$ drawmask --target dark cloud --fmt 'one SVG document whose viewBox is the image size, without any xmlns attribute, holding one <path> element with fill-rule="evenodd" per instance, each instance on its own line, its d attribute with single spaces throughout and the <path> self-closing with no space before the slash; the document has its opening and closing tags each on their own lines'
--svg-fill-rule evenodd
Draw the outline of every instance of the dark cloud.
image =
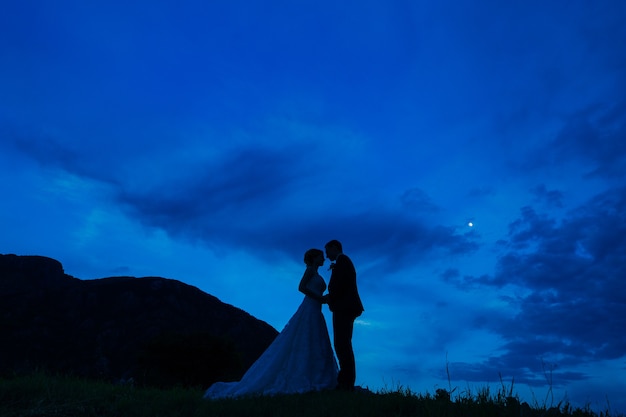
<svg viewBox="0 0 626 417">
<path fill-rule="evenodd" d="M 485 281 L 491 282 L 492 278 L 485 274 L 479 277 L 466 276 L 462 276 L 460 270 L 456 268 L 448 268 L 442 272 L 439 276 L 443 282 L 445 282 L 465 291 L 474 289 L 478 289 L 482 287 L 482 282 Z"/>
<path fill-rule="evenodd" d="M 561 191 L 555 190 L 548 190 L 544 184 L 542 184 L 529 191 L 536 196 L 536 201 L 542 203 L 548 207 L 563 208 L 563 195 Z"/>
<path fill-rule="evenodd" d="M 119 199 L 128 208 L 131 215 L 147 225 L 160 228 L 170 233 L 187 235 L 203 240 L 216 242 L 243 239 L 247 237 L 253 238 L 258 227 L 270 219 L 276 220 L 274 212 L 288 194 L 293 191 L 300 176 L 300 159 L 294 157 L 298 150 L 290 149 L 275 150 L 259 147 L 250 147 L 229 153 L 221 161 L 211 164 L 207 163 L 199 172 L 193 173 L 186 172 L 168 185 L 160 184 L 158 188 L 141 192 L 121 191 Z"/>
<path fill-rule="evenodd" d="M 346 252 L 357 253 L 363 258 L 376 260 L 387 273 L 423 262 L 438 255 L 460 255 L 476 251 L 479 245 L 471 235 L 459 234 L 455 228 L 438 225 L 426 224 L 415 218 L 402 213 L 383 209 L 372 211 L 364 211 L 358 207 L 346 216 L 334 216 L 332 211 L 307 223 L 305 222 L 292 230 L 287 240 L 294 244 L 305 239 L 324 243 L 334 237 L 342 241 Z"/>
<path fill-rule="evenodd" d="M 50 168 L 59 169 L 82 176 L 88 176 L 94 179 L 103 177 L 89 168 L 94 166 L 94 161 L 89 162 L 81 152 L 79 148 L 79 144 L 71 144 L 54 135 L 33 131 L 29 129 L 21 129 L 9 123 L 2 123 L 0 127 L 3 140 L 1 144 L 4 152 L 12 153 L 21 155 L 33 161 L 43 167 Z"/>
<path fill-rule="evenodd" d="M 12 131 L 7 137 L 9 145 L 19 152 L 29 157 L 44 166 L 52 166 L 73 167 L 77 166 L 80 159 L 78 152 L 70 147 L 63 144 L 54 138 L 48 137 L 36 138 L 19 135 Z"/>
<path fill-rule="evenodd" d="M 285 217 L 275 217 L 272 213 L 290 187 L 297 187 L 298 183 L 290 183 L 282 169 L 266 171 L 263 167 L 256 167 L 244 175 L 245 170 L 233 176 L 226 176 L 183 191 L 182 196 L 165 194 L 158 196 L 152 193 L 146 196 L 125 196 L 124 200 L 132 209 L 137 217 L 149 224 L 176 234 L 183 233 L 203 241 L 211 246 L 217 244 L 240 245 L 254 251 L 287 253 L 297 258 L 304 247 L 321 247 L 328 241 L 335 238 L 343 241 L 346 252 L 377 258 L 387 271 L 393 271 L 438 253 L 457 255 L 475 251 L 479 245 L 468 235 L 458 234 L 454 228 L 437 225 L 428 226 L 400 213 L 386 210 L 366 211 L 359 207 L 348 210 L 346 214 L 338 215 L 331 206 L 316 212 L 305 211 Z M 286 165 L 273 163 L 273 167 Z"/>
<path fill-rule="evenodd" d="M 349 196 L 311 208 L 307 202 L 317 200 L 318 196 L 306 189 L 317 190 L 311 164 L 305 158 L 311 153 L 310 144 L 279 149 L 260 147 L 243 148 L 225 155 L 219 162 L 208 164 L 195 174 L 187 173 L 174 181 L 141 191 L 120 190 L 119 198 L 132 216 L 148 226 L 162 229 L 171 234 L 202 242 L 211 247 L 222 245 L 243 247 L 261 253 L 286 253 L 298 259 L 303 249 L 316 246 L 321 248 L 330 238 L 343 241 L 347 252 L 377 257 L 389 272 L 438 253 L 457 255 L 473 252 L 479 247 L 472 235 L 459 234 L 454 227 L 426 224 L 413 212 L 394 211 L 382 207 L 370 208 L 352 203 Z M 405 194 L 405 204 L 418 204 L 424 210 L 436 210 L 424 192 L 414 189 Z M 302 195 L 302 203 L 293 201 Z"/>
<path fill-rule="evenodd" d="M 318 198 L 306 192 L 307 186 L 315 191 L 315 168 L 306 157 L 319 150 L 310 144 L 293 145 L 276 149 L 252 145 L 228 152 L 215 161 L 188 167 L 165 163 L 157 178 L 148 181 L 142 186 L 148 174 L 135 169 L 140 178 L 124 178 L 121 172 L 134 172 L 127 167 L 133 163 L 132 156 L 117 162 L 108 151 L 100 154 L 65 144 L 61 139 L 16 134 L 10 146 L 42 165 L 62 170 L 89 180 L 95 180 L 108 183 L 127 213 L 147 227 L 159 228 L 172 235 L 203 243 L 210 247 L 239 246 L 263 253 L 286 253 L 298 259 L 303 249 L 314 246 L 320 247 L 334 237 L 343 241 L 347 251 L 377 258 L 386 271 L 394 271 L 418 261 L 423 261 L 436 254 L 459 255 L 475 251 L 479 247 L 472 234 L 462 234 L 454 227 L 427 223 L 416 214 L 438 210 L 424 191 L 416 188 L 408 190 L 401 196 L 401 211 L 378 207 L 370 208 L 344 200 L 330 201 L 314 209 L 308 207 L 307 200 Z M 297 202 L 299 194 L 304 201 Z"/>
<path fill-rule="evenodd" d="M 588 168 L 579 174 L 590 177 L 599 177 L 605 179 L 620 179 L 626 177 L 626 121 L 626 100 L 610 105 L 595 105 L 570 115 L 564 122 L 562 129 L 549 143 L 527 155 L 526 159 L 522 166 L 524 170 L 550 167 L 554 165 L 563 166 L 571 162 L 583 162 Z"/>
<path fill-rule="evenodd" d="M 117 187 L 121 183 L 118 173 L 119 169 L 127 159 L 116 155 L 109 144 L 105 144 L 91 148 L 89 142 L 80 140 L 74 141 L 67 137 L 39 132 L 26 128 L 17 128 L 10 124 L 3 124 L 2 129 L 5 140 L 2 144 L 5 151 L 19 154 L 46 168 L 63 171 L 85 179 L 106 183 Z"/>
<path fill-rule="evenodd" d="M 582 374 L 569 372 L 568 367 L 596 361 L 620 358 L 626 354 L 626 293 L 622 290 L 626 271 L 626 188 L 617 188 L 599 194 L 560 220 L 538 213 L 532 207 L 523 207 L 520 218 L 511 223 L 505 251 L 498 259 L 496 272 L 493 276 L 463 277 L 456 269 L 445 272 L 444 278 L 462 288 L 488 286 L 500 289 L 515 288 L 518 295 L 505 297 L 514 313 L 510 318 L 502 317 L 485 320 L 480 326 L 503 337 L 506 342 L 501 348 L 504 353 L 477 365 L 461 365 L 462 373 L 467 379 L 480 380 L 495 369 L 512 376 L 519 382 L 542 381 L 536 364 L 547 362 L 559 370 L 552 372 L 555 384 L 585 378 Z"/>
<path fill-rule="evenodd" d="M 433 203 L 431 199 L 426 192 L 419 188 L 412 188 L 403 192 L 400 198 L 402 205 L 409 210 L 426 213 L 432 212 L 436 212 L 442 210 L 437 205 Z"/>
</svg>

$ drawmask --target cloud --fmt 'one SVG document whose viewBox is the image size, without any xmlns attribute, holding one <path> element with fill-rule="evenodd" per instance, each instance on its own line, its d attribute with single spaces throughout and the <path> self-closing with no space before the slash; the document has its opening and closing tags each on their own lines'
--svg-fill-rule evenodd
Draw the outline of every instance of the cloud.
<svg viewBox="0 0 626 417">
<path fill-rule="evenodd" d="M 69 144 L 61 138 L 13 132 L 9 145 L 12 149 L 51 169 L 57 169 L 86 180 L 102 182 L 109 186 L 114 199 L 111 204 L 120 203 L 129 217 L 137 220 L 146 227 L 160 229 L 169 234 L 216 248 L 223 245 L 243 247 L 261 253 L 285 253 L 299 258 L 302 250 L 323 244 L 334 237 L 342 240 L 349 252 L 377 258 L 381 267 L 393 271 L 416 262 L 434 258 L 434 254 L 458 255 L 474 252 L 479 246 L 472 235 L 460 233 L 456 228 L 421 218 L 422 212 L 435 213 L 440 210 L 420 188 L 409 189 L 400 198 L 400 207 L 389 207 L 378 201 L 378 195 L 371 192 L 371 178 L 357 174 L 343 174 L 341 162 L 349 157 L 350 164 L 365 163 L 359 159 L 360 151 L 353 142 L 359 138 L 348 139 L 335 143 L 335 150 L 349 147 L 343 160 L 339 151 L 326 158 L 328 140 L 297 139 L 291 142 L 287 140 L 268 145 L 257 143 L 251 138 L 240 141 L 236 146 L 214 147 L 212 152 L 188 155 L 194 148 L 188 138 L 187 162 L 183 163 L 174 146 L 162 146 L 137 155 L 126 151 L 123 157 L 115 158 L 117 146 L 130 146 L 119 142 L 106 149 L 89 149 L 79 144 Z M 298 136 L 287 129 L 286 134 Z M 142 146 L 139 140 L 133 147 Z"/>
<path fill-rule="evenodd" d="M 536 201 L 543 203 L 548 207 L 563 208 L 563 193 L 557 190 L 547 190 L 546 186 L 542 184 L 532 189 L 530 192 L 536 196 Z"/>
<path fill-rule="evenodd" d="M 563 158 L 580 158 L 593 164 L 593 169 L 586 175 L 610 178 L 623 178 L 626 173 L 626 143 L 623 139 L 626 135 L 626 101 L 612 106 L 602 106 L 590 109 L 574 116 L 570 119 L 552 144 L 558 155 Z"/>
<path fill-rule="evenodd" d="M 420 188 L 415 187 L 405 190 L 401 196 L 401 202 L 403 206 L 407 209 L 425 213 L 434 212 L 441 210 L 437 205 L 433 203 L 431 198 Z"/>
<path fill-rule="evenodd" d="M 378 258 L 382 267 L 393 271 L 420 260 L 425 260 L 437 253 L 457 255 L 474 252 L 479 247 L 473 236 L 460 233 L 457 229 L 434 222 L 428 223 L 415 211 L 435 212 L 439 210 L 424 192 L 417 188 L 409 190 L 401 197 L 401 207 L 390 208 L 376 202 L 377 195 L 370 193 L 370 179 L 357 174 L 344 178 L 339 156 L 319 157 L 326 154 L 325 142 L 305 140 L 285 141 L 274 146 L 257 144 L 252 140 L 238 142 L 236 146 L 225 146 L 193 155 L 184 165 L 176 149 L 162 145 L 157 149 L 149 149 L 142 155 L 126 153 L 120 158 L 114 157 L 116 145 L 103 150 L 86 148 L 79 144 L 69 144 L 59 138 L 13 131 L 7 145 L 9 150 L 24 155 L 45 167 L 63 171 L 87 181 L 106 183 L 113 198 L 112 204 L 120 203 L 127 215 L 149 228 L 160 229 L 171 235 L 216 248 L 223 245 L 244 248 L 261 253 L 287 253 L 299 258 L 302 250 L 323 244 L 334 237 L 342 240 L 350 252 Z M 350 149 L 351 163 L 358 163 L 354 150 Z M 186 153 L 192 152 L 195 147 L 191 146 Z"/>
<path fill-rule="evenodd" d="M 547 364 L 555 369 L 551 373 L 556 385 L 589 377 L 571 369 L 588 362 L 616 359 L 626 354 L 626 337 L 623 331 L 626 326 L 626 295 L 623 291 L 623 278 L 626 274 L 626 188 L 614 188 L 593 197 L 560 220 L 537 212 L 532 207 L 523 207 L 520 218 L 511 223 L 508 238 L 502 243 L 504 250 L 498 258 L 495 274 L 476 277 L 466 276 L 462 278 L 458 270 L 451 269 L 444 274 L 444 279 L 465 290 L 483 287 L 498 289 L 514 314 L 490 319 L 480 323 L 481 327 L 500 336 L 505 342 L 501 347 L 502 353 L 476 365 L 457 364 L 465 378 L 471 380 L 483 380 L 494 368 L 514 377 L 518 382 L 539 383 L 543 370 L 537 369 L 538 364 Z"/>
<path fill-rule="evenodd" d="M 440 252 L 455 255 L 474 252 L 479 246 L 470 235 L 459 234 L 455 228 L 438 225 L 427 225 L 404 213 L 383 208 L 369 209 L 359 206 L 333 207 L 343 201 L 331 202 L 327 206 L 308 209 L 304 204 L 299 212 L 285 212 L 285 201 L 292 194 L 299 194 L 302 178 L 295 174 L 298 162 L 289 158 L 289 154 L 254 151 L 254 161 L 248 161 L 249 151 L 245 151 L 210 169 L 193 182 L 177 185 L 159 192 L 150 191 L 145 194 L 126 194 L 120 197 L 132 215 L 147 225 L 160 228 L 169 233 L 199 240 L 211 247 L 222 245 L 242 246 L 258 252 L 286 253 L 298 257 L 303 249 L 323 246 L 328 240 L 336 238 L 343 242 L 347 252 L 375 259 L 388 271 L 394 271 Z M 256 164 L 262 158 L 267 164 Z M 304 198 L 312 198 L 305 193 Z"/>
<path fill-rule="evenodd" d="M 293 156 L 299 154 L 299 149 L 288 149 L 274 150 L 258 146 L 249 146 L 229 153 L 214 162 L 207 161 L 206 165 L 198 168 L 172 173 L 169 180 L 165 179 L 151 188 L 144 190 L 120 190 L 119 199 L 128 209 L 130 214 L 148 226 L 157 227 L 174 234 L 184 234 L 208 240 L 228 240 L 228 235 L 249 232 L 251 238 L 258 224 L 263 224 L 270 219 L 275 219 L 276 208 L 285 197 L 293 192 L 301 176 L 300 159 Z"/>
<path fill-rule="evenodd" d="M 561 169 L 574 163 L 582 163 L 585 168 L 580 172 L 580 176 L 617 180 L 626 176 L 626 143 L 623 139 L 626 135 L 626 101 L 614 101 L 612 104 L 590 105 L 584 109 L 573 113 L 566 117 L 561 128 L 548 143 L 537 148 L 525 157 L 525 161 L 521 164 L 523 169 L 537 170 L 557 166 Z"/>
<path fill-rule="evenodd" d="M 88 181 L 96 181 L 119 187 L 124 180 L 124 166 L 130 165 L 144 145 L 138 141 L 124 140 L 128 138 L 120 138 L 116 140 L 104 141 L 96 145 L 87 140 L 80 139 L 75 141 L 71 135 L 45 132 L 45 129 L 36 129 L 21 127 L 8 123 L 1 123 L 1 127 L 6 139 L 0 146 L 8 153 L 19 155 L 37 163 L 41 167 L 52 170 L 60 170 Z"/>
</svg>

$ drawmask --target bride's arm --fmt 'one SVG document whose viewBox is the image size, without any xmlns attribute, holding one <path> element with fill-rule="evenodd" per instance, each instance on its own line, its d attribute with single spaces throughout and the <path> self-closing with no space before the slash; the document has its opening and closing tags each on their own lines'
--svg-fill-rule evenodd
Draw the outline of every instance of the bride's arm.
<svg viewBox="0 0 626 417">
<path fill-rule="evenodd" d="M 309 282 L 316 272 L 314 268 L 307 267 L 302 277 L 298 288 L 300 292 L 322 303 L 323 303 L 323 298 L 317 294 L 312 291 L 307 287 Z"/>
</svg>

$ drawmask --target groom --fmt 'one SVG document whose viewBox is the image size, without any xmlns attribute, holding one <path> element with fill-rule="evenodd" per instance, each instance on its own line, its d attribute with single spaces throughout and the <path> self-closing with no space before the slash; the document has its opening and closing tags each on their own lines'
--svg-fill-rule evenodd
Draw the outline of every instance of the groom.
<svg viewBox="0 0 626 417">
<path fill-rule="evenodd" d="M 334 337 L 334 346 L 339 364 L 338 384 L 337 389 L 350 391 L 354 390 L 354 386 L 356 378 L 355 361 L 352 345 L 352 338 L 354 321 L 364 310 L 363 306 L 358 293 L 356 279 L 356 272 L 353 264 L 349 257 L 342 253 L 342 244 L 336 240 L 332 240 L 325 245 L 326 256 L 331 262 L 332 271 L 328 286 L 328 294 L 324 298 L 333 314 L 332 318 Z"/>
</svg>

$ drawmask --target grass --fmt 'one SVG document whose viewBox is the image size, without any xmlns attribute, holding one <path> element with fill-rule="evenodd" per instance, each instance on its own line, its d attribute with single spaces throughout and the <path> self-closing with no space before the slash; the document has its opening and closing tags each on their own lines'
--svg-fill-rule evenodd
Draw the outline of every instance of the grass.
<svg viewBox="0 0 626 417">
<path fill-rule="evenodd" d="M 549 408 L 536 406 L 532 408 L 513 395 L 512 388 L 503 386 L 497 393 L 491 393 L 487 387 L 473 394 L 468 392 L 454 396 L 448 391 L 441 389 L 434 394 L 418 394 L 400 386 L 375 393 L 363 392 L 348 393 L 335 391 L 268 397 L 255 397 L 213 401 L 203 400 L 203 388 L 182 388 L 160 389 L 127 385 L 116 385 L 104 382 L 64 376 L 52 376 L 41 373 L 29 375 L 0 379 L 0 416 L 7 417 L 89 416 L 134 417 L 174 417 L 178 416 L 263 417 L 380 417 L 411 416 L 428 417 L 496 417 L 545 417 L 561 416 L 584 417 L 610 417 L 609 411 L 596 413 L 588 409 L 573 409 L 567 404 Z"/>
</svg>

